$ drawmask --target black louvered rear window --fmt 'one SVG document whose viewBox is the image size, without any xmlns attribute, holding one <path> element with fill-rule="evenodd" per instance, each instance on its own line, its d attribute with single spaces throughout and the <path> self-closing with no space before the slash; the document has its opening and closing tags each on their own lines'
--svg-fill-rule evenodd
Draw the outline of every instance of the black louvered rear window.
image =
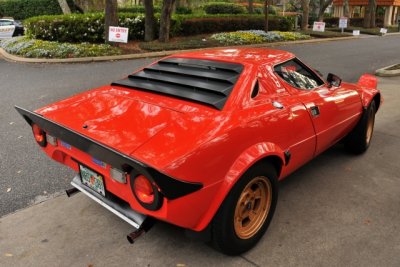
<svg viewBox="0 0 400 267">
<path fill-rule="evenodd" d="M 114 82 L 111 84 L 140 90 L 144 90 L 168 95 L 202 103 L 209 105 L 221 110 L 228 98 L 243 69 L 243 65 L 235 63 L 227 63 L 215 61 L 180 58 L 168 58 L 148 67 L 137 73 L 130 75 L 125 79 Z"/>
</svg>

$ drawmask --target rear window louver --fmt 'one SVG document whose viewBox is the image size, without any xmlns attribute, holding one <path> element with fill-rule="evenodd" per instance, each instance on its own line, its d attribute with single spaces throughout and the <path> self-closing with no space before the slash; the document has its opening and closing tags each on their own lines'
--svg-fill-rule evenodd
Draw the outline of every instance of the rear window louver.
<svg viewBox="0 0 400 267">
<path fill-rule="evenodd" d="M 215 61 L 180 58 L 168 58 L 150 66 L 138 72 L 128 76 L 128 78 L 111 83 L 114 85 L 149 91 L 168 95 L 209 105 L 221 110 L 229 96 L 243 69 L 242 64 L 232 63 L 227 63 Z"/>
</svg>

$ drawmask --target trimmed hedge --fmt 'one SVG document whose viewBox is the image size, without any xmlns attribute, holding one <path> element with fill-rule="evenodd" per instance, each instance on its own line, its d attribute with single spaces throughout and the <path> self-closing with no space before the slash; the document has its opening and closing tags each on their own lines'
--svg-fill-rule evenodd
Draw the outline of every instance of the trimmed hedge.
<svg viewBox="0 0 400 267">
<path fill-rule="evenodd" d="M 337 17 L 331 17 L 329 18 L 324 18 L 324 22 L 326 23 L 326 27 L 338 27 L 339 22 L 339 18 Z M 363 27 L 363 18 L 350 18 L 349 22 L 349 26 L 356 27 Z M 383 22 L 382 18 L 376 18 L 376 23 L 377 27 L 383 27 Z M 310 21 L 310 25 L 312 25 L 313 21 Z"/>
<path fill-rule="evenodd" d="M 204 5 L 203 8 L 207 15 L 208 14 L 242 14 L 247 13 L 247 11 L 245 7 L 241 5 L 232 3 L 216 2 L 214 3 L 209 3 Z"/>
<path fill-rule="evenodd" d="M 255 29 L 264 29 L 264 16 L 260 15 L 235 15 L 237 16 L 228 15 L 224 16 L 218 15 L 219 16 L 195 17 L 190 17 L 182 18 L 177 24 L 175 30 L 178 31 L 174 33 L 177 35 L 193 35 L 207 33 L 224 32 L 231 31 Z M 289 17 L 269 17 L 269 30 L 287 31 L 291 31 L 294 25 L 293 18 Z"/>
<path fill-rule="evenodd" d="M 118 8 L 118 12 L 123 13 L 145 13 L 145 10 L 144 6 L 140 5 L 138 5 L 136 6 L 128 7 Z M 175 11 L 175 14 L 192 14 L 192 9 L 191 9 L 187 7 L 177 7 Z M 154 13 L 161 13 L 161 6 L 154 6 Z"/>
<path fill-rule="evenodd" d="M 32 38 L 52 41 L 67 42 L 90 42 L 95 43 L 100 42 L 104 42 L 104 14 L 100 13 L 90 13 L 88 14 L 80 14 L 49 16 L 44 16 L 27 19 L 24 24 L 26 28 L 26 34 Z M 183 36 L 200 34 L 241 30 L 256 29 L 264 29 L 264 16 L 260 15 L 210 15 L 204 16 L 182 15 L 177 15 L 172 17 L 171 26 L 171 36 Z M 129 28 L 129 40 L 143 40 L 144 34 L 144 14 L 119 13 L 119 26 Z M 269 30 L 289 31 L 293 29 L 293 18 L 289 17 L 271 17 L 269 20 Z"/>
<path fill-rule="evenodd" d="M 0 1 L 0 17 L 2 16 L 13 17 L 14 19 L 21 20 L 31 17 L 45 15 L 55 15 L 62 14 L 62 11 L 59 5 L 57 0 L 7 0 L 3 1 Z M 67 1 L 72 11 L 76 11 L 73 0 L 69 0 Z"/>
<path fill-rule="evenodd" d="M 104 42 L 105 35 L 104 30 L 104 13 L 90 13 L 88 14 L 77 14 L 53 16 L 41 16 L 28 19 L 24 22 L 26 29 L 26 34 L 32 38 L 52 41 L 67 42 L 91 42 L 93 43 Z M 119 26 L 129 28 L 129 40 L 142 40 L 144 36 L 144 14 L 119 13 Z"/>
<path fill-rule="evenodd" d="M 124 7 L 118 8 L 118 12 L 123 13 L 145 13 L 145 9 L 144 6 L 140 5 L 135 5 L 137 6 L 128 7 Z M 154 6 L 154 13 L 160 13 L 161 11 L 161 6 Z"/>
</svg>

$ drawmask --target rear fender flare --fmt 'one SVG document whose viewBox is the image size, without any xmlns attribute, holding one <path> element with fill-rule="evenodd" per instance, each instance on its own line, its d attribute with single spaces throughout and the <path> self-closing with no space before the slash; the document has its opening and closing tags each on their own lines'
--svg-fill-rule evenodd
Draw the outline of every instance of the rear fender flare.
<svg viewBox="0 0 400 267">
<path fill-rule="evenodd" d="M 275 159 L 279 159 L 283 167 L 286 162 L 285 161 L 284 151 L 278 146 L 275 144 L 266 142 L 264 143 L 259 143 L 252 146 L 245 150 L 235 161 L 230 168 L 221 184 L 219 189 L 215 196 L 213 203 L 195 228 L 195 230 L 201 231 L 203 229 L 209 224 L 221 205 L 224 200 L 232 188 L 244 173 L 251 167 L 255 164 L 269 157 L 273 157 Z M 278 171 L 278 176 L 279 178 L 280 170 L 276 170 Z"/>
</svg>

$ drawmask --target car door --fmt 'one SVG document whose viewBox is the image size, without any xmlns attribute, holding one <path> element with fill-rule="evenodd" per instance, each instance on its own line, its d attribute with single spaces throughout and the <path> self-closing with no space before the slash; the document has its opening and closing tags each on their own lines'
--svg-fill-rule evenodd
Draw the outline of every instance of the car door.
<svg viewBox="0 0 400 267">
<path fill-rule="evenodd" d="M 282 79 L 283 79 L 291 94 L 297 97 L 304 105 L 307 109 L 313 123 L 317 139 L 315 154 L 316 156 L 334 144 L 346 135 L 354 126 L 357 122 L 362 112 L 362 106 L 360 98 L 357 92 L 349 87 L 343 86 L 336 87 L 330 86 L 317 74 L 298 59 L 295 58 L 291 60 L 275 66 L 273 71 Z"/>
<path fill-rule="evenodd" d="M 0 20 L 0 39 L 5 38 L 11 38 L 13 35 L 15 30 L 15 26 L 12 21 L 6 20 Z"/>
</svg>

